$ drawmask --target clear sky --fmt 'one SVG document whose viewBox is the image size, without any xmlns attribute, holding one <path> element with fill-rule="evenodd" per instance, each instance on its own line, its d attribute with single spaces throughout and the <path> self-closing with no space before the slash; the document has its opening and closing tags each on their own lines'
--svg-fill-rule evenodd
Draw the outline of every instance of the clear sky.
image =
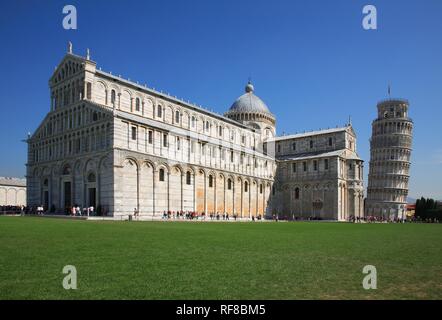
<svg viewBox="0 0 442 320">
<path fill-rule="evenodd" d="M 25 176 L 26 144 L 20 141 L 34 131 L 49 109 L 48 81 L 55 67 L 64 56 L 68 40 L 73 41 L 74 53 L 85 55 L 86 48 L 90 48 L 92 57 L 102 69 L 197 103 L 220 113 L 224 113 L 243 91 L 248 78 L 252 78 L 256 94 L 262 98 L 276 116 L 278 134 L 314 130 L 346 124 L 350 115 L 358 137 L 358 153 L 365 161 L 365 176 L 368 172 L 371 123 L 376 116 L 376 102 L 387 97 L 387 87 L 390 82 L 392 95 L 410 100 L 410 115 L 414 121 L 414 134 L 410 188 L 410 197 L 426 196 L 442 199 L 442 0 L 415 1 L 399 0 L 377 1 L 340 0 L 328 1 L 189 0 L 175 1 L 29 1 L 16 0 L 0 2 L 0 98 L 0 176 Z M 63 8 L 67 4 L 76 5 L 78 15 L 78 30 L 66 30 L 62 28 Z M 363 8 L 368 3 L 377 7 L 378 29 L 366 31 L 362 28 Z"/>
</svg>

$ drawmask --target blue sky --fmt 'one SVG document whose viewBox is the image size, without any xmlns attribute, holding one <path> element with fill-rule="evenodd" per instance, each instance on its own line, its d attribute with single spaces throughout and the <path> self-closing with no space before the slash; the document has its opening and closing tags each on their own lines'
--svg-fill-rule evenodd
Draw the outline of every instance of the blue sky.
<svg viewBox="0 0 442 320">
<path fill-rule="evenodd" d="M 331 1 L 227 1 L 201 0 L 177 1 L 16 1 L 0 3 L 1 74 L 0 139 L 0 176 L 21 176 L 25 175 L 26 145 L 21 141 L 29 131 L 33 132 L 49 109 L 48 80 L 55 67 L 62 59 L 69 39 L 74 43 L 74 53 L 85 55 L 86 48 L 90 48 L 92 57 L 102 69 L 140 82 L 223 113 L 242 92 L 249 75 L 255 87 L 255 93 L 265 101 L 276 116 L 278 133 L 290 133 L 344 125 L 350 115 L 358 137 L 358 153 L 365 161 L 365 176 L 368 172 L 371 123 L 376 116 L 376 102 L 387 97 L 387 85 L 391 83 L 392 96 L 410 100 L 410 115 L 415 122 L 410 187 L 410 197 L 427 196 L 442 199 L 442 136 L 441 129 L 442 107 L 442 1 L 435 0 L 417 1 L 398 0 L 380 1 L 335 0 Z M 367 31 L 362 28 L 362 7 L 367 4 L 375 4 L 378 15 L 378 29 Z M 62 9 L 65 4 L 75 4 L 78 15 L 78 30 L 64 30 Z"/>
</svg>

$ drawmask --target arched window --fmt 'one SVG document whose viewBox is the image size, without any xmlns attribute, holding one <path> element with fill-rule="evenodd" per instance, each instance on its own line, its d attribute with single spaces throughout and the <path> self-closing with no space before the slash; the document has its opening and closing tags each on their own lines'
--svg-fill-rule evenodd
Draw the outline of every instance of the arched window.
<svg viewBox="0 0 442 320">
<path fill-rule="evenodd" d="M 330 145 L 331 147 L 333 142 L 331 136 L 328 140 L 329 147 Z"/>
<path fill-rule="evenodd" d="M 227 182 L 228 187 L 227 185 L 229 191 L 230 190 L 232 189 L 232 180 L 230 179 L 228 179 L 228 184 Z"/>
<path fill-rule="evenodd" d="M 186 183 L 187 185 L 191 185 L 191 173 L 188 171 L 186 174 Z"/>
<path fill-rule="evenodd" d="M 299 188 L 295 188 L 295 199 L 299 199 L 299 196 L 300 192 Z"/>
<path fill-rule="evenodd" d="M 111 103 L 114 104 L 115 104 L 116 98 L 116 94 L 115 90 L 112 89 L 111 92 Z"/>
<path fill-rule="evenodd" d="M 157 116 L 158 118 L 162 118 L 162 107 L 163 106 L 159 105 L 157 107 Z"/>
<path fill-rule="evenodd" d="M 67 175 L 71 174 L 71 170 L 70 166 L 66 165 L 63 169 L 62 173 L 63 175 Z"/>
<path fill-rule="evenodd" d="M 87 99 L 91 99 L 92 91 L 92 84 L 88 82 L 87 84 L 86 91 L 86 95 Z"/>
<path fill-rule="evenodd" d="M 87 179 L 89 183 L 96 182 L 96 178 L 95 174 L 91 172 L 91 174 L 90 172 Z"/>
<path fill-rule="evenodd" d="M 313 148 L 313 140 L 310 140 L 310 148 Z"/>
<path fill-rule="evenodd" d="M 192 116 L 191 123 L 192 128 L 196 128 L 195 127 L 196 120 L 194 116 Z"/>
<path fill-rule="evenodd" d="M 296 142 L 293 142 L 292 145 L 292 150 L 295 151 L 296 151 Z"/>
<path fill-rule="evenodd" d="M 140 111 L 140 99 L 138 98 L 136 98 L 135 110 L 138 111 Z"/>
<path fill-rule="evenodd" d="M 248 182 L 246 181 L 244 185 L 244 192 L 248 192 Z"/>
<path fill-rule="evenodd" d="M 164 181 L 164 169 L 160 169 L 159 172 L 159 181 Z"/>
<path fill-rule="evenodd" d="M 175 113 L 175 123 L 178 124 L 180 123 L 180 112 L 177 110 Z"/>
<path fill-rule="evenodd" d="M 209 188 L 212 188 L 213 186 L 213 176 L 211 175 L 209 175 Z"/>
</svg>

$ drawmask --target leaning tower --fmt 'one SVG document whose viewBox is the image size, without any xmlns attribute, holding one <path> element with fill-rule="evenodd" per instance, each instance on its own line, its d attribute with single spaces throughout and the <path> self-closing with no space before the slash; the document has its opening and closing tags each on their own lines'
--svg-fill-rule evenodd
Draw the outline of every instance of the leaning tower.
<svg viewBox="0 0 442 320">
<path fill-rule="evenodd" d="M 413 122 L 408 116 L 408 112 L 409 104 L 407 100 L 399 99 L 389 99 L 377 103 L 378 117 L 372 122 L 372 137 L 370 141 L 370 157 L 367 196 L 365 207 L 366 215 L 371 216 L 380 216 L 386 218 L 405 218 L 405 208 L 407 201 L 411 150 Z"/>
</svg>

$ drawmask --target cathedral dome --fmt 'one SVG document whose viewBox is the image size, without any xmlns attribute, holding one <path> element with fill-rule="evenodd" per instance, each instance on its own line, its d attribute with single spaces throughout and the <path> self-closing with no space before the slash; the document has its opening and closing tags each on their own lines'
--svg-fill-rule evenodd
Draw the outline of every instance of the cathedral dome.
<svg viewBox="0 0 442 320">
<path fill-rule="evenodd" d="M 232 105 L 227 113 L 229 115 L 243 113 L 260 113 L 267 114 L 273 117 L 267 106 L 259 97 L 254 94 L 254 89 L 253 85 L 249 81 L 245 88 L 245 93 L 236 100 Z"/>
</svg>

